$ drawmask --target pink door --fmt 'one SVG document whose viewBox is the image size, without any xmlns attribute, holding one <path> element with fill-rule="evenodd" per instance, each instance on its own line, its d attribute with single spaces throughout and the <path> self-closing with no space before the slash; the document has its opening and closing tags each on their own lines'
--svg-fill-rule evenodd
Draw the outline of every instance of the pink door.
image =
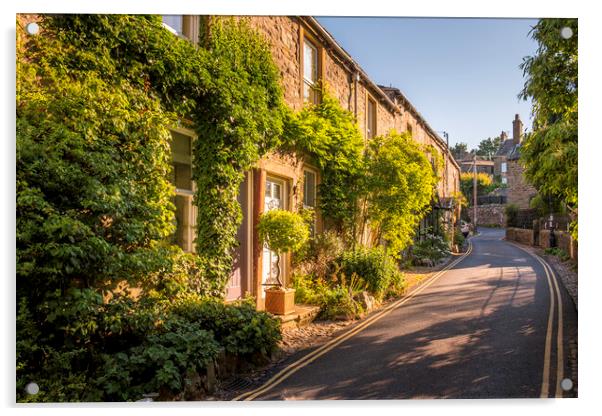
<svg viewBox="0 0 602 416">
<path fill-rule="evenodd" d="M 239 189 L 239 193 L 237 199 L 241 207 L 243 215 L 243 219 L 238 229 L 237 234 L 238 246 L 234 252 L 234 258 L 232 274 L 227 286 L 226 299 L 233 300 L 242 298 L 245 290 L 248 290 L 250 278 L 250 271 L 248 265 L 250 244 L 249 237 L 249 229 L 248 231 L 250 217 L 248 195 L 249 174 L 247 173 L 244 180 Z"/>
</svg>

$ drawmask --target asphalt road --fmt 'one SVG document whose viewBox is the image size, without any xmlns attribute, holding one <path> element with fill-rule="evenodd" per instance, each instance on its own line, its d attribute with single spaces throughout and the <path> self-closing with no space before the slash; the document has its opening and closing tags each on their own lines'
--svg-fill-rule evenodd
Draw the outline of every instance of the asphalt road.
<svg viewBox="0 0 602 416">
<path fill-rule="evenodd" d="M 393 399 L 458 398 L 533 398 L 553 396 L 575 397 L 574 391 L 564 391 L 557 387 L 557 378 L 565 378 L 572 373 L 567 357 L 568 339 L 576 336 L 577 318 L 573 303 L 559 281 L 559 295 L 550 284 L 543 265 L 519 248 L 502 240 L 503 230 L 483 229 L 481 235 L 472 238 L 472 252 L 415 296 L 351 337 L 324 352 L 317 358 L 301 367 L 275 385 L 266 385 L 249 398 L 256 400 Z M 558 295 L 562 302 L 562 331 L 559 330 Z M 552 316 L 550 309 L 552 299 L 556 299 Z M 561 344 L 556 343 L 560 332 Z"/>
</svg>

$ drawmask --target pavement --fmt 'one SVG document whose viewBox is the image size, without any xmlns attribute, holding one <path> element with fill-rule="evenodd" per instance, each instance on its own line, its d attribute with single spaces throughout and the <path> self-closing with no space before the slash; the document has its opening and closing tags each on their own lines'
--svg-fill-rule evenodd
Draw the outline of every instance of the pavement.
<svg viewBox="0 0 602 416">
<path fill-rule="evenodd" d="M 574 386 L 566 391 L 561 388 L 561 381 L 576 374 L 576 361 L 568 359 L 569 343 L 575 345 L 577 334 L 577 314 L 574 305 L 560 282 L 555 285 L 553 271 L 519 247 L 503 240 L 504 229 L 481 229 L 479 235 L 470 239 L 470 253 L 442 274 L 437 274 L 387 310 L 378 312 L 350 328 L 325 345 L 302 351 L 267 377 L 264 384 L 238 396 L 237 400 L 346 400 L 391 399 L 576 397 L 576 380 L 571 380 Z"/>
</svg>

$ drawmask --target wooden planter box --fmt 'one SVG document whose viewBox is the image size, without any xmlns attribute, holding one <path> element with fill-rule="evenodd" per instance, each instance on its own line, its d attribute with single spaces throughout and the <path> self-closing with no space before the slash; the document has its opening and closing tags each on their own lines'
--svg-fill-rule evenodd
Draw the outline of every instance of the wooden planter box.
<svg viewBox="0 0 602 416">
<path fill-rule="evenodd" d="M 265 308 L 268 312 L 278 315 L 285 315 L 294 312 L 294 301 L 295 289 L 269 288 L 271 289 L 266 289 Z"/>
</svg>

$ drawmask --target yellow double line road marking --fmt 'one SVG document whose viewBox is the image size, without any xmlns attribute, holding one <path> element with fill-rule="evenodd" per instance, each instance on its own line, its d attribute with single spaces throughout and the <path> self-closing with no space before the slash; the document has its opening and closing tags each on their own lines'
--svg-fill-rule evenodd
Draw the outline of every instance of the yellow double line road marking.
<svg viewBox="0 0 602 416">
<path fill-rule="evenodd" d="M 249 392 L 244 393 L 234 398 L 233 401 L 243 400 L 248 401 L 255 399 L 260 395 L 275 387 L 301 369 L 333 349 L 343 342 L 357 334 L 372 324 L 390 313 L 397 308 L 409 301 L 432 284 L 447 271 L 458 264 L 472 252 L 472 244 L 469 239 L 469 246 L 466 252 L 462 256 L 455 260 L 431 277 L 424 283 L 407 295 L 389 305 L 365 321 L 349 331 L 332 340 L 308 354 L 302 357 L 276 374 L 263 385 Z"/>
<path fill-rule="evenodd" d="M 555 311 L 555 304 L 558 303 L 558 312 L 556 348 L 556 376 L 555 397 L 562 397 L 563 393 L 561 387 L 561 383 L 564 377 L 563 319 L 563 306 L 556 275 L 551 267 L 542 259 L 538 256 L 515 244 L 509 243 L 528 254 L 537 260 L 542 266 L 545 272 L 548 284 L 550 295 L 550 306 L 548 316 L 544 356 L 544 362 L 542 380 L 542 384 L 540 398 L 548 398 L 550 389 L 550 377 L 552 340 L 553 326 Z"/>
</svg>

